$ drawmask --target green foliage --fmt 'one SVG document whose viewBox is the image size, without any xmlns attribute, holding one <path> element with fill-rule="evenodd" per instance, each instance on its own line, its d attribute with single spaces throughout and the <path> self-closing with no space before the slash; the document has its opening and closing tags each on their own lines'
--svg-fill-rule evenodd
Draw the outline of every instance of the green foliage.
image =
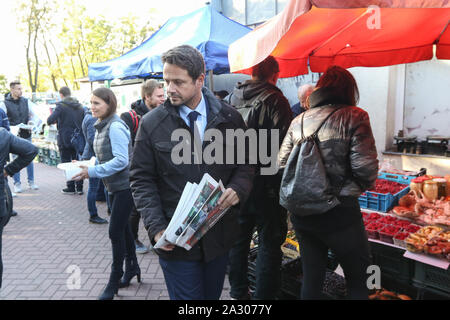
<svg viewBox="0 0 450 320">
<path fill-rule="evenodd" d="M 0 94 L 3 95 L 9 92 L 9 89 L 8 82 L 5 75 L 0 75 Z"/>
<path fill-rule="evenodd" d="M 66 0 L 58 2 L 54 0 L 19 0 L 17 4 L 17 19 L 20 23 L 18 28 L 27 35 L 28 44 L 26 79 L 32 91 L 55 90 L 64 85 L 78 89 L 78 83 L 74 80 L 88 77 L 88 64 L 106 61 L 117 57 L 139 45 L 155 31 L 148 19 L 143 22 L 137 17 L 131 14 L 112 21 L 101 15 L 89 16 L 85 7 L 77 4 L 75 0 Z M 143 16 L 149 16 L 155 12 L 147 14 L 142 13 Z M 38 41 L 33 41 L 35 36 Z"/>
</svg>

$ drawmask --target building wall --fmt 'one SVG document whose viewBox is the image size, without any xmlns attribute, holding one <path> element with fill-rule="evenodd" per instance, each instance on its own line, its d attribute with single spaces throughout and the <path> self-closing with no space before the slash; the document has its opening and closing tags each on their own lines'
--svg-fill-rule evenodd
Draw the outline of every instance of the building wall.
<svg viewBox="0 0 450 320">
<path fill-rule="evenodd" d="M 433 59 L 434 60 L 420 62 L 406 65 L 406 72 L 404 128 L 405 135 L 415 135 L 421 140 L 425 140 L 427 135 L 437 135 L 450 136 L 450 61 Z"/>
</svg>

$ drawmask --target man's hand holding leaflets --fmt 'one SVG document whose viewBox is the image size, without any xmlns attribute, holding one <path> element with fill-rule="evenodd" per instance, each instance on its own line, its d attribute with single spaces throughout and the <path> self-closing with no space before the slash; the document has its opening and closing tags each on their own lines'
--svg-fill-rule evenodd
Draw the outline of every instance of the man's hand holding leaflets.
<svg viewBox="0 0 450 320">
<path fill-rule="evenodd" d="M 221 181 L 217 182 L 209 175 L 205 173 L 199 185 L 188 182 L 185 187 L 177 207 L 167 229 L 160 232 L 155 236 L 156 243 L 154 248 L 169 251 L 173 250 L 175 245 L 190 250 L 198 241 L 227 211 L 230 207 L 239 203 L 239 199 L 235 191 L 230 188 L 225 189 Z"/>
</svg>

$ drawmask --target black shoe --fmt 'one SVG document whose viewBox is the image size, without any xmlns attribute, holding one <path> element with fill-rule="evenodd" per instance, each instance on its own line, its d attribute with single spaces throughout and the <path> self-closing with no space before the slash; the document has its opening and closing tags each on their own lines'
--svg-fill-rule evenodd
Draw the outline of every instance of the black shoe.
<svg viewBox="0 0 450 320">
<path fill-rule="evenodd" d="M 119 273 L 115 272 L 111 273 L 109 281 L 106 287 L 103 292 L 99 297 L 98 300 L 113 300 L 115 294 L 119 293 L 118 292 L 120 280 L 123 274 L 123 271 Z"/>
<path fill-rule="evenodd" d="M 64 189 L 62 189 L 62 193 L 65 194 L 75 194 L 75 190 L 74 189 L 66 188 Z"/>
<path fill-rule="evenodd" d="M 78 190 L 75 192 L 79 195 L 83 195 L 84 194 L 83 190 Z"/>
<path fill-rule="evenodd" d="M 125 262 L 125 272 L 121 280 L 120 281 L 119 288 L 129 287 L 130 282 L 134 276 L 137 276 L 137 282 L 140 283 L 141 281 L 141 271 L 136 258 L 132 259 L 126 259 Z"/>
<path fill-rule="evenodd" d="M 17 211 L 13 210 L 12 211 L 11 216 L 17 216 L 18 215 Z"/>
<path fill-rule="evenodd" d="M 108 221 L 102 218 L 97 215 L 95 216 L 90 217 L 89 222 L 97 224 L 107 224 L 108 222 Z"/>
</svg>

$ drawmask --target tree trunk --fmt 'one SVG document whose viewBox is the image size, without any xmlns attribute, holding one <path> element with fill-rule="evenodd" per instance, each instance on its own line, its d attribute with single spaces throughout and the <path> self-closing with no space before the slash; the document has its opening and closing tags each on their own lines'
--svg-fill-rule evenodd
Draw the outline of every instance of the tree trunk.
<svg viewBox="0 0 450 320">
<path fill-rule="evenodd" d="M 58 69 L 64 82 L 67 87 L 69 87 L 68 83 L 66 79 L 62 70 L 62 69 L 58 53 L 56 49 L 56 48 L 51 40 L 49 40 L 50 43 L 54 50 L 57 62 Z"/>
</svg>

